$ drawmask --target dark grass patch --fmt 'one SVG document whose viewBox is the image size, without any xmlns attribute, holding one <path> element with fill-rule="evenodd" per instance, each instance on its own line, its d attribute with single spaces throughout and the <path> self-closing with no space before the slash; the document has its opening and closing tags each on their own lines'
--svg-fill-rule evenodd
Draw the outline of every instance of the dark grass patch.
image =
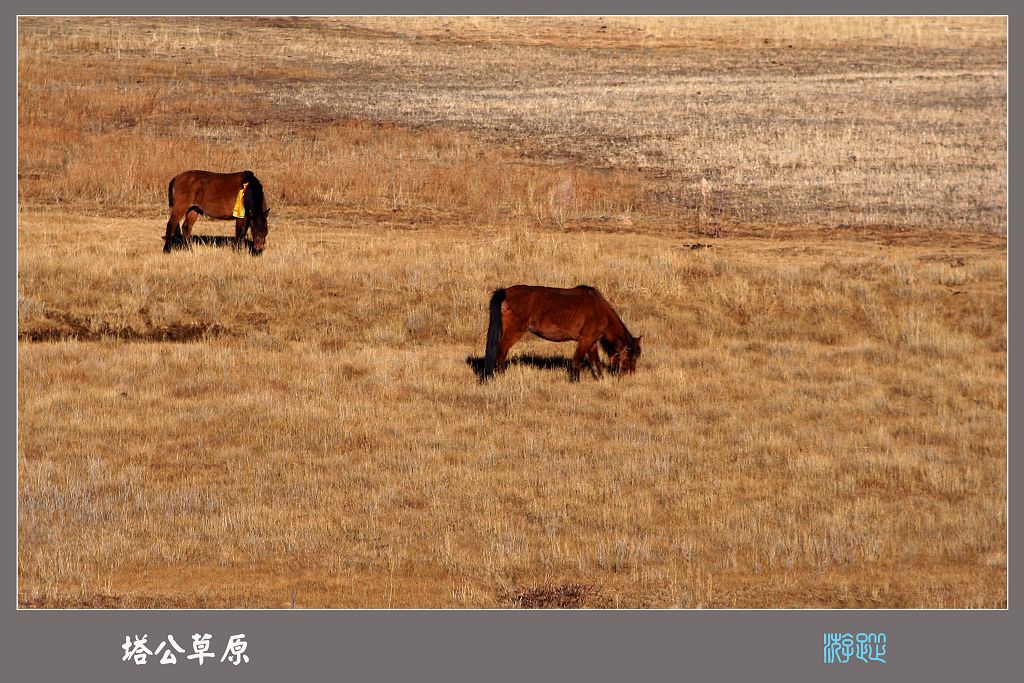
<svg viewBox="0 0 1024 683">
<path fill-rule="evenodd" d="M 228 331 L 218 323 L 176 323 L 160 326 L 148 326 L 142 329 L 137 329 L 131 326 L 115 327 L 106 322 L 96 325 L 68 313 L 49 311 L 47 317 L 54 319 L 54 323 L 25 331 L 19 331 L 19 341 L 40 342 L 72 340 L 85 341 L 97 341 L 105 339 L 117 339 L 127 341 L 162 342 L 190 342 L 225 335 Z"/>
<path fill-rule="evenodd" d="M 503 604 L 513 608 L 524 609 L 559 609 L 602 608 L 608 606 L 608 600 L 602 597 L 600 588 L 594 585 L 577 583 L 566 583 L 557 585 L 551 584 L 522 588 L 502 589 L 499 593 L 499 599 Z"/>
<path fill-rule="evenodd" d="M 54 609 L 165 609 L 182 607 L 182 600 L 174 596 L 146 595 L 125 595 L 94 594 L 79 597 L 61 596 L 37 596 L 31 597 L 19 596 L 19 608 Z M 223 607 L 222 601 L 216 601 L 204 596 L 195 596 L 187 599 L 188 606 L 197 609 L 210 609 Z"/>
</svg>

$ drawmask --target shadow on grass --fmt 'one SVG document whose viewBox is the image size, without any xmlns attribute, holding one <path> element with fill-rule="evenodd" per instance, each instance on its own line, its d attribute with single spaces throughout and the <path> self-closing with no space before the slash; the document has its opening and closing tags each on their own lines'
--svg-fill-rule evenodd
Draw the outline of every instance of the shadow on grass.
<svg viewBox="0 0 1024 683">
<path fill-rule="evenodd" d="M 571 358 L 567 357 L 550 355 L 522 354 L 509 358 L 506 363 L 507 367 L 520 365 L 543 370 L 555 370 L 569 373 L 571 369 Z M 483 379 L 484 357 L 469 356 L 465 360 L 466 364 L 470 367 L 478 378 Z M 585 359 L 581 369 L 589 369 L 589 361 Z M 606 371 L 611 370 L 602 362 L 602 369 Z"/>
<path fill-rule="evenodd" d="M 202 235 L 194 234 L 191 238 L 192 246 L 200 245 L 221 248 L 228 248 L 248 251 L 250 254 L 257 255 L 261 252 L 254 251 L 252 239 L 247 238 L 245 239 L 242 245 L 238 245 L 235 238 L 231 236 L 215 235 Z M 189 246 L 181 236 L 176 236 L 172 239 L 170 247 L 172 251 L 188 250 Z"/>
</svg>

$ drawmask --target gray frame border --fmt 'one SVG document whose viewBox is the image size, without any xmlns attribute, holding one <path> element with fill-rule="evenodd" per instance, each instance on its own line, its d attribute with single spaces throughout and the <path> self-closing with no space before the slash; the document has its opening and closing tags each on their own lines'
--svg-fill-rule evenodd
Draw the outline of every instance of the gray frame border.
<svg viewBox="0 0 1024 683">
<path fill-rule="evenodd" d="M 1 271 L 13 281 L 0 311 L 4 362 L 0 366 L 4 384 L 2 422 L 9 447 L 7 512 L 0 536 L 2 583 L 9 587 L 2 609 L 2 647 L 10 680 L 56 680 L 81 676 L 103 680 L 172 680 L 197 677 L 277 681 L 296 673 L 306 679 L 322 675 L 359 680 L 429 679 L 462 680 L 582 679 L 599 680 L 643 680 L 657 678 L 737 679 L 779 675 L 791 680 L 852 679 L 869 676 L 882 680 L 961 681 L 979 674 L 1009 678 L 1016 653 L 1014 634 L 1024 632 L 1017 610 L 772 610 L 573 612 L 374 610 L 303 611 L 219 610 L 16 610 L 17 340 L 17 153 L 17 96 L 3 114 L 6 132 L 2 143 L 9 162 L 3 172 L 3 192 L 14 222 L 2 235 L 10 269 Z M 17 93 L 17 14 L 157 14 L 168 13 L 211 14 L 701 14 L 710 8 L 658 0 L 635 3 L 521 0 L 515 3 L 448 0 L 418 6 L 412 0 L 276 3 L 264 0 L 212 4 L 187 0 L 171 6 L 111 0 L 80 5 L 67 0 L 43 1 L 10 8 L 14 39 L 7 44 L 9 66 L 3 77 L 6 92 Z M 120 645 L 127 634 L 148 633 L 158 641 L 171 632 L 182 644 L 195 631 L 211 633 L 218 654 L 229 634 L 246 633 L 251 661 L 239 667 L 208 661 L 206 666 L 136 666 L 121 661 Z M 889 641 L 888 664 L 825 667 L 820 660 L 823 631 L 886 631 Z M 856 5 L 857 14 L 1009 14 L 1009 3 L 869 2 Z M 792 1 L 767 7 L 750 0 L 713 5 L 718 14 L 821 14 L 821 3 Z M 1019 528 L 1012 504 L 1008 518 L 1008 583 L 1018 584 Z M 1020 287 L 1009 277 L 1009 349 L 1018 338 Z M 1009 363 L 1009 411 L 1015 410 L 1019 370 Z M 1019 475 L 1008 458 L 1008 491 L 1016 491 Z M 1009 61 L 1010 109 L 1014 109 L 1016 72 Z M 1010 264 L 1023 258 L 1010 240 L 1008 255 Z M 1009 197 L 1013 196 L 1014 161 L 1011 153 Z M 1008 455 L 1017 441 L 1009 433 Z M 1016 147 L 1011 135 L 1008 152 Z"/>
</svg>

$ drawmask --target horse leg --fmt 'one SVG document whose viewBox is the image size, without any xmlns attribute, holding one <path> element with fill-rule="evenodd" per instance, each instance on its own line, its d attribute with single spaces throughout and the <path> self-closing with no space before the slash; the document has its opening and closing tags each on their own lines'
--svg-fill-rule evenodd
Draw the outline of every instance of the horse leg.
<svg viewBox="0 0 1024 683">
<path fill-rule="evenodd" d="M 186 213 L 184 218 L 184 222 L 182 226 L 182 236 L 186 244 L 191 248 L 192 227 L 198 218 L 199 213 L 193 209 L 189 209 Z"/>
<path fill-rule="evenodd" d="M 570 381 L 579 381 L 580 371 L 583 359 L 588 356 L 595 343 L 594 341 L 586 338 L 581 338 L 578 342 L 576 350 L 572 358 L 570 374 Z"/>
<path fill-rule="evenodd" d="M 496 361 L 496 370 L 500 371 L 505 369 L 507 355 L 510 349 L 524 334 L 525 330 L 506 328 L 503 332 L 499 345 Z"/>
<path fill-rule="evenodd" d="M 236 232 L 235 236 L 236 248 L 240 248 L 244 245 L 244 241 L 247 231 L 246 219 L 242 218 L 236 218 Z"/>
<path fill-rule="evenodd" d="M 182 213 L 174 207 L 172 207 L 169 219 L 166 226 L 164 253 L 170 253 L 175 236 L 180 234 L 180 222 L 182 217 Z"/>
<path fill-rule="evenodd" d="M 602 371 L 598 349 L 598 345 L 595 343 L 590 349 L 587 355 L 587 358 L 590 364 L 591 371 L 595 378 L 599 380 L 602 378 Z"/>
</svg>

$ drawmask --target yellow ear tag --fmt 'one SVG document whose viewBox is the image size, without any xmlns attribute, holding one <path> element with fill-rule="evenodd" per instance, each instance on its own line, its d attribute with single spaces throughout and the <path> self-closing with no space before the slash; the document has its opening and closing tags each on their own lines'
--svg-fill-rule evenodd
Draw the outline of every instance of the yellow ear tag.
<svg viewBox="0 0 1024 683">
<path fill-rule="evenodd" d="M 245 218 L 245 210 L 243 200 L 244 194 L 248 183 L 244 183 L 241 189 L 239 190 L 232 215 L 236 218 Z"/>
</svg>

